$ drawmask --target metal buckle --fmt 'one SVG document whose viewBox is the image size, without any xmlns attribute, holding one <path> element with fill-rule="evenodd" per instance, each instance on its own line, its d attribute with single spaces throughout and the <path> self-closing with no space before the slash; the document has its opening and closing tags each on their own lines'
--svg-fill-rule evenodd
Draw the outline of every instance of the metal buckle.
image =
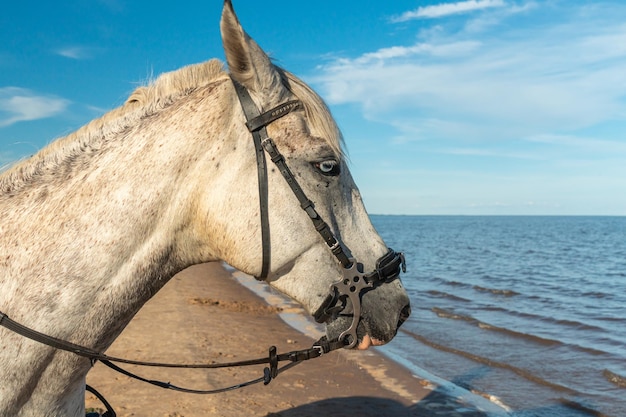
<svg viewBox="0 0 626 417">
<path fill-rule="evenodd" d="M 323 347 L 318 345 L 314 345 L 313 344 L 312 349 L 317 350 L 318 354 L 319 354 L 318 357 L 320 357 L 324 355 L 325 353 Z"/>
</svg>

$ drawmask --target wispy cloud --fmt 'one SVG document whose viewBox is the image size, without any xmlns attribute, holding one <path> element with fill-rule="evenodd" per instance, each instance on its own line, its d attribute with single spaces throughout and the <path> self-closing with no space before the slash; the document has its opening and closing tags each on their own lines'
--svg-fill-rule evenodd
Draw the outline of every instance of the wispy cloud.
<svg viewBox="0 0 626 417">
<path fill-rule="evenodd" d="M 0 128 L 9 126 L 18 122 L 41 119 L 51 117 L 60 114 L 66 109 L 70 102 L 65 99 L 53 96 L 39 95 L 27 89 L 16 87 L 4 87 L 0 89 Z"/>
<path fill-rule="evenodd" d="M 600 139 L 596 137 L 585 137 L 572 135 L 554 134 L 546 133 L 524 138 L 528 142 L 554 146 L 560 149 L 573 149 L 586 154 L 595 154 L 626 155 L 626 142 L 622 141 L 609 140 L 605 139 Z"/>
<path fill-rule="evenodd" d="M 54 51 L 58 55 L 62 56 L 66 58 L 77 60 L 84 60 L 93 58 L 97 50 L 97 48 L 81 46 L 68 46 Z"/>
<path fill-rule="evenodd" d="M 440 18 L 452 15 L 467 13 L 478 10 L 497 7 L 501 7 L 505 6 L 504 0 L 468 0 L 466 1 L 451 3 L 444 3 L 436 5 L 424 6 L 412 11 L 408 11 L 399 16 L 392 18 L 392 22 L 402 22 L 416 19 L 433 18 Z"/>
<path fill-rule="evenodd" d="M 372 62 L 381 61 L 399 58 L 406 58 L 420 55 L 432 57 L 447 57 L 470 53 L 480 46 L 480 42 L 474 41 L 460 41 L 437 45 L 430 43 L 424 43 L 420 42 L 410 46 L 394 46 L 380 49 L 374 52 L 366 53 L 352 61 L 359 64 L 367 64 Z M 352 60 L 338 60 L 338 62 L 348 63 Z"/>
<path fill-rule="evenodd" d="M 626 126 L 626 25 L 620 17 L 626 14 L 626 4 L 611 0 L 590 5 L 585 2 L 506 0 L 472 13 L 460 14 L 461 8 L 421 9 L 422 20 L 416 25 L 390 25 L 388 42 L 378 42 L 382 47 L 363 51 L 358 55 L 329 59 L 308 79 L 331 105 L 351 115 L 360 110 L 359 123 L 345 124 L 353 140 L 360 140 L 354 172 L 374 212 L 489 213 L 501 212 L 494 203 L 494 195 L 503 204 L 502 213 L 623 214 L 626 201 L 619 193 L 624 188 L 626 148 L 623 136 Z M 377 155 L 362 171 L 356 163 L 357 158 L 370 158 L 364 151 Z M 426 15 L 440 16 L 458 9 L 455 19 L 426 19 Z M 392 172 L 387 169 L 401 169 L 415 168 L 414 172 Z M 475 202 L 476 209 L 468 208 L 468 202 Z M 452 4 L 469 6 L 469 1 Z"/>
<path fill-rule="evenodd" d="M 548 132 L 570 132 L 610 120 L 626 120 L 626 85 L 623 81 L 626 68 L 626 26 L 616 17 L 626 12 L 626 6 L 614 4 L 605 9 L 598 5 L 591 12 L 583 7 L 551 11 L 561 13 L 559 20 L 550 25 L 533 24 L 534 13 L 546 13 L 539 7 L 528 8 L 523 28 L 512 22 L 499 25 L 497 29 L 480 33 L 443 27 L 439 30 L 421 37 L 419 42 L 412 45 L 393 45 L 352 58 L 337 59 L 322 66 L 320 75 L 312 79 L 332 104 L 355 103 L 361 105 L 365 116 L 369 119 L 403 128 L 408 136 L 422 130 L 427 122 L 430 136 L 473 139 L 528 137 Z M 513 18 L 518 14 L 497 13 L 502 19 Z M 470 2 L 475 6 L 496 3 Z M 523 7 L 511 5 L 516 11 Z"/>
<path fill-rule="evenodd" d="M 491 148 L 478 148 L 475 147 L 471 148 L 447 148 L 435 151 L 435 152 L 444 154 L 462 156 L 481 157 L 485 157 L 503 159 L 541 160 L 545 160 L 548 156 L 546 155 L 535 153 L 528 151 L 524 152 L 518 151 L 513 152 L 511 151 L 503 151 Z"/>
</svg>

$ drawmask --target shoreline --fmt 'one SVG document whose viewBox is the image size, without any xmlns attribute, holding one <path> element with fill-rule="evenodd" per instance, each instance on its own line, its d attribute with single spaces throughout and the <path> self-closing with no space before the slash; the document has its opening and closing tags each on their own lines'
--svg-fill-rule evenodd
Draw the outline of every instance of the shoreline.
<svg viewBox="0 0 626 417">
<path fill-rule="evenodd" d="M 401 369 L 400 372 L 409 372 L 412 377 L 417 379 L 422 386 L 429 390 L 438 390 L 456 398 L 485 412 L 491 417 L 507 416 L 512 410 L 501 402 L 499 398 L 485 393 L 473 392 L 415 366 L 408 361 L 388 350 L 386 346 L 371 348 L 367 351 L 339 351 L 338 354 L 354 355 L 353 360 L 369 372 L 376 368 L 367 365 L 367 360 L 373 356 L 381 356 L 390 360 Z M 237 281 L 258 296 L 262 298 L 270 305 L 279 306 L 284 310 L 278 314 L 284 322 L 298 331 L 314 339 L 318 339 L 324 335 L 323 325 L 316 323 L 300 305 L 266 284 L 258 281 L 253 277 L 224 264 L 224 268 L 231 273 Z M 401 387 L 402 391 L 406 396 L 407 392 Z"/>
<path fill-rule="evenodd" d="M 465 397 L 417 376 L 380 352 L 371 349 L 367 351 L 340 351 L 309 361 L 282 374 L 267 386 L 260 384 L 234 391 L 210 396 L 179 393 L 142 383 L 116 373 L 99 363 L 88 373 L 87 382 L 103 394 L 120 417 L 142 416 L 189 417 L 212 415 L 220 416 L 301 417 L 312 415 L 339 416 L 449 416 L 480 417 L 493 416 L 490 410 L 468 401 Z M 306 316 L 300 313 L 293 304 L 281 310 L 276 299 L 269 304 L 220 263 L 193 266 L 178 274 L 141 309 L 106 354 L 139 360 L 184 363 L 210 363 L 236 361 L 266 355 L 268 346 L 275 345 L 280 353 L 309 347 L 316 339 L 287 324 L 285 318 L 303 320 Z M 175 385 L 198 389 L 213 389 L 257 378 L 263 374 L 261 368 L 226 368 L 220 371 L 208 370 L 176 370 L 128 367 L 146 378 L 167 381 Z M 102 409 L 102 405 L 88 392 L 86 399 L 87 408 Z"/>
</svg>

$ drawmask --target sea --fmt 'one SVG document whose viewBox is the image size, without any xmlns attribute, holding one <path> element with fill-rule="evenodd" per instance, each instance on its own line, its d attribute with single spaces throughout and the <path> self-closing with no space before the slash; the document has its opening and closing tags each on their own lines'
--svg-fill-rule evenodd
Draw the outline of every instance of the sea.
<svg viewBox="0 0 626 417">
<path fill-rule="evenodd" d="M 411 300 L 412 314 L 393 341 L 380 350 L 422 377 L 433 375 L 469 391 L 495 399 L 514 417 L 541 417 L 626 416 L 626 217 L 522 216 L 391 216 L 373 215 L 372 222 L 389 247 L 405 253 L 408 271 L 401 277 Z"/>
<path fill-rule="evenodd" d="M 411 300 L 412 314 L 389 344 L 375 349 L 406 368 L 415 375 L 432 382 L 482 410 L 496 410 L 485 414 L 496 417 L 626 417 L 626 217 L 522 216 L 397 216 L 371 215 L 372 222 L 389 247 L 405 253 L 407 271 L 401 278 Z M 285 313 L 280 317 L 309 336 L 324 330 L 298 313 Z M 238 280 L 273 304 L 281 304 L 280 294 L 240 273 Z M 486 401 L 498 407 L 485 407 Z"/>
</svg>

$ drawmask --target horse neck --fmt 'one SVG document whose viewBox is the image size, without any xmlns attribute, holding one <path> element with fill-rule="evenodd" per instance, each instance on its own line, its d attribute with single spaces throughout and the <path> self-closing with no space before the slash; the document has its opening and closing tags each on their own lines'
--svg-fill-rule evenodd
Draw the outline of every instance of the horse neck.
<svg viewBox="0 0 626 417">
<path fill-rule="evenodd" d="M 110 139 L 93 155 L 79 155 L 63 164 L 57 164 L 47 181 L 40 179 L 0 205 L 3 222 L 0 226 L 0 247 L 6 248 L 7 254 L 0 253 L 0 309 L 16 319 L 62 338 L 70 335 L 98 349 L 108 346 L 141 306 L 178 271 L 193 263 L 212 260 L 209 254 L 188 249 L 195 243 L 188 234 L 195 184 L 194 173 L 215 144 L 208 130 L 203 138 L 194 141 L 193 133 L 202 131 L 189 126 L 206 126 L 206 112 L 202 94 L 198 92 L 198 97 L 189 97 Z M 54 181 L 58 177 L 64 177 L 62 182 Z M 91 321 L 89 326 L 84 325 L 86 319 Z"/>
<path fill-rule="evenodd" d="M 45 151 L 36 170 L 21 164 L 18 170 L 38 173 L 33 179 L 26 178 L 8 194 L 6 180 L 0 184 L 5 192 L 0 197 L 0 309 L 15 320 L 41 332 L 102 351 L 109 346 L 143 304 L 177 272 L 192 264 L 214 260 L 204 241 L 197 237 L 198 185 L 210 187 L 212 159 L 226 151 L 221 139 L 233 136 L 227 121 L 232 120 L 225 83 L 218 83 L 198 90 L 187 97 L 99 142 L 84 141 L 84 154 L 55 155 L 53 150 Z M 60 411 L 49 415 L 69 415 L 80 409 L 84 391 L 84 379 L 90 367 L 89 361 L 70 354 L 57 355 L 53 349 L 31 341 L 0 327 L 0 363 L 15 365 L 0 367 L 0 415 L 29 415 L 51 405 Z M 44 160 L 61 162 L 45 164 Z"/>
</svg>

